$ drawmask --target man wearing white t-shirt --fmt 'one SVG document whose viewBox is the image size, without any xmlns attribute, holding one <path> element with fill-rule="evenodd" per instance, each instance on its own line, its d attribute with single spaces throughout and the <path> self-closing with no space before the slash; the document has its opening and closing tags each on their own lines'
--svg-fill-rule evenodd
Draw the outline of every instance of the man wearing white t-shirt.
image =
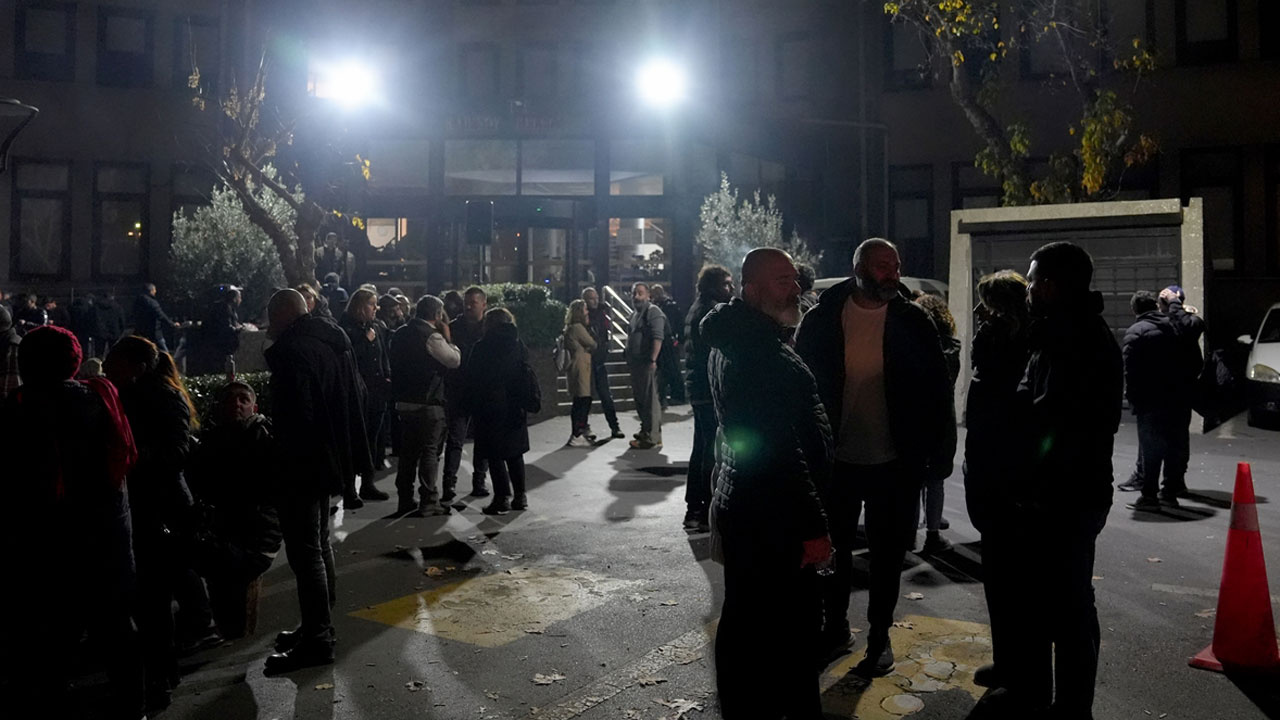
<svg viewBox="0 0 1280 720">
<path fill-rule="evenodd" d="M 956 437 L 949 377 L 935 328 L 927 313 L 900 293 L 900 260 L 896 247 L 887 240 L 872 237 L 855 250 L 852 278 L 825 291 L 806 315 L 797 334 L 796 350 L 813 372 L 836 439 L 836 463 L 823 502 L 828 514 L 837 563 L 824 594 L 823 658 L 848 647 L 851 639 L 848 617 L 852 564 L 852 545 L 864 504 L 870 564 L 868 653 L 858 669 L 869 676 L 888 673 L 895 660 L 888 636 L 898 595 L 902 562 L 914 532 L 916 503 L 925 478 L 951 474 Z"/>
</svg>

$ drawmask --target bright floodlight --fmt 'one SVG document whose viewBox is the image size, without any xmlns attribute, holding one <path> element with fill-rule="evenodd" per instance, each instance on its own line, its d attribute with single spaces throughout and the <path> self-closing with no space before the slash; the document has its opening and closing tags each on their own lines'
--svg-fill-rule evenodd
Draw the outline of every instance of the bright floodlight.
<svg viewBox="0 0 1280 720">
<path fill-rule="evenodd" d="M 339 63 L 318 68 L 315 90 L 316 97 L 331 99 L 346 107 L 352 107 L 373 102 L 381 95 L 377 75 L 369 65 L 353 60 Z"/>
<path fill-rule="evenodd" d="M 641 67 L 637 74 L 637 88 L 641 98 L 647 103 L 660 107 L 669 107 L 683 100 L 687 90 L 687 79 L 682 68 L 668 60 L 656 59 L 648 62 Z"/>
</svg>

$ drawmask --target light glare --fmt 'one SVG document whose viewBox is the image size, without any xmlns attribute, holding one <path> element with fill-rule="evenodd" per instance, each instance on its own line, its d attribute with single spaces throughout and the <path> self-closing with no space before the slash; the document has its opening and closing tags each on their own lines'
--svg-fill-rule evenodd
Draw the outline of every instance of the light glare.
<svg viewBox="0 0 1280 720">
<path fill-rule="evenodd" d="M 637 88 L 642 100 L 657 107 L 669 107 L 685 99 L 687 89 L 687 79 L 682 68 L 669 60 L 657 59 L 644 64 L 637 73 Z"/>
</svg>

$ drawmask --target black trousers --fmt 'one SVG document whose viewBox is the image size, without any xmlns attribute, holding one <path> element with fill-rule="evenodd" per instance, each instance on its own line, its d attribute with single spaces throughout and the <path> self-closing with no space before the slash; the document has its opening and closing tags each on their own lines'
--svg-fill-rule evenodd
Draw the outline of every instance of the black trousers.
<svg viewBox="0 0 1280 720">
<path fill-rule="evenodd" d="M 685 400 L 685 389 L 680 366 L 679 349 L 670 341 L 664 341 L 658 359 L 657 375 L 658 393 L 660 400 L 664 405 L 669 401 L 675 404 L 683 404 Z"/>
<path fill-rule="evenodd" d="M 331 619 L 331 610 L 336 598 L 335 558 L 330 543 L 330 519 L 328 498 L 322 495 L 318 497 L 292 497 L 278 503 L 278 510 L 288 563 L 296 578 L 301 623 L 298 631 L 301 644 L 313 643 L 330 646 L 336 641 Z"/>
<path fill-rule="evenodd" d="M 616 411 L 609 384 L 608 373 L 605 364 L 593 364 L 591 373 L 593 389 L 597 398 L 600 402 L 602 410 L 611 429 L 615 431 L 619 428 Z"/>
<path fill-rule="evenodd" d="M 446 416 L 447 430 L 442 478 L 442 484 L 445 490 L 456 488 L 457 476 L 461 463 L 462 452 L 472 423 L 471 416 L 455 412 Z M 485 477 L 488 471 L 488 460 L 473 456 L 473 466 L 472 485 L 473 489 L 483 489 L 485 485 Z"/>
<path fill-rule="evenodd" d="M 818 720 L 822 717 L 818 670 L 814 661 L 822 615 L 818 579 L 813 570 L 800 568 L 801 551 L 799 543 L 779 542 L 764 534 L 721 537 L 724 556 L 724 601 L 715 640 L 716 681 L 724 720 Z M 759 519 L 759 528 L 769 528 L 777 518 Z M 762 679 L 761 670 L 767 669 L 767 678 Z"/>
<path fill-rule="evenodd" d="M 181 569 L 178 565 L 171 536 L 156 526 L 139 525 L 134 535 L 134 551 L 137 569 L 137 592 L 135 618 L 138 628 L 147 685 L 151 688 L 166 690 L 178 674 L 173 606 L 175 591 Z"/>
<path fill-rule="evenodd" d="M 689 461 L 685 498 L 688 512 L 707 513 L 712 496 L 715 450 L 718 427 L 714 404 L 708 402 L 693 404 L 695 424 L 692 449 Z"/>
<path fill-rule="evenodd" d="M 897 461 L 879 465 L 854 465 L 837 461 L 824 504 L 828 511 L 828 521 L 835 552 L 835 573 L 824 579 L 824 632 L 841 633 L 848 627 L 848 608 L 852 586 L 852 547 L 862 509 L 866 508 L 866 532 L 869 549 L 870 581 L 867 616 L 871 639 L 885 639 L 892 624 L 900 587 L 900 576 L 908 544 L 914 539 L 916 515 L 923 478 Z"/>
<path fill-rule="evenodd" d="M 573 436 L 580 436 L 585 432 L 587 427 L 592 399 L 590 395 L 582 397 L 576 397 L 572 399 L 571 414 L 571 431 Z"/>
<path fill-rule="evenodd" d="M 490 459 L 489 468 L 493 482 L 495 498 L 511 497 L 513 493 L 517 497 L 522 497 L 526 495 L 526 470 L 522 454 L 510 458 L 500 459 Z"/>
<path fill-rule="evenodd" d="M 1187 407 L 1137 412 L 1137 420 L 1139 447 L 1139 460 L 1136 474 L 1143 480 L 1142 495 L 1154 498 L 1158 494 L 1162 466 L 1165 480 L 1164 485 L 1165 493 L 1176 493 L 1185 489 L 1185 476 L 1189 460 L 1189 428 L 1191 409 Z"/>
</svg>

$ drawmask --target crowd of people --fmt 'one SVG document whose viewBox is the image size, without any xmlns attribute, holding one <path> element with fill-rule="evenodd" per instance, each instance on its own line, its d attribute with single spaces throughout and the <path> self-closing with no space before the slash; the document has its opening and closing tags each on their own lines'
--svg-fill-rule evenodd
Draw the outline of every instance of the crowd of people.
<svg viewBox="0 0 1280 720">
<path fill-rule="evenodd" d="M 135 300 L 133 334 L 113 339 L 96 365 L 95 351 L 107 337 L 97 326 L 82 333 L 35 316 L 30 298 L 15 313 L 0 303 L 2 434 L 28 450 L 12 458 L 23 515 L 5 527 L 14 539 L 69 556 L 91 546 L 98 558 L 85 568 L 47 562 L 45 553 L 21 553 L 18 576 L 33 579 L 36 619 L 19 629 L 5 670 L 9 691 L 34 702 L 69 680 L 83 634 L 98 641 L 109 671 L 115 716 L 133 718 L 165 707 L 177 682 L 179 653 L 255 632 L 259 580 L 282 548 L 296 581 L 301 624 L 277 635 L 267 675 L 334 662 L 335 565 L 330 539 L 334 497 L 348 510 L 391 498 L 374 480 L 395 454 L 396 515 L 448 515 L 457 498 L 463 445 L 474 436 L 470 496 L 490 499 L 482 512 L 496 516 L 529 508 L 523 455 L 529 451 L 528 416 L 541 408 L 539 384 L 511 312 L 491 307 L 481 287 L 416 300 L 366 284 L 351 292 L 334 282 L 278 290 L 267 305 L 271 417 L 259 413 L 254 388 L 230 375 L 206 417 L 199 417 L 163 338 L 172 322 L 147 285 Z M 896 246 L 876 237 L 856 248 L 852 277 L 817 296 L 811 276 L 780 249 L 749 252 L 737 276 L 717 264 L 702 268 L 693 305 L 683 314 L 659 286 L 635 283 L 623 352 L 641 425 L 629 447 L 640 452 L 661 447 L 664 405 L 690 402 L 694 420 L 684 527 L 711 534 L 713 556 L 724 565 L 725 594 L 716 643 L 716 675 L 724 718 L 821 718 L 818 672 L 854 643 L 849 617 L 857 528 L 864 523 L 869 562 L 866 653 L 856 670 L 872 677 L 889 673 L 896 660 L 890 639 L 904 559 L 923 523 L 926 554 L 946 552 L 943 483 L 953 472 L 957 440 L 954 389 L 961 369 L 954 321 L 944 300 L 905 291 Z M 1137 509 L 1170 504 L 1185 490 L 1186 434 L 1203 324 L 1178 288 L 1136 295 L 1123 353 L 1101 315 L 1089 254 L 1071 243 L 1051 243 L 1034 252 L 1027 277 L 1006 269 L 979 280 L 963 469 L 968 514 L 982 537 L 983 580 L 991 623 L 994 661 L 974 676 L 988 691 L 971 717 L 1090 717 L 1100 644 L 1092 587 L 1094 547 L 1111 503 L 1112 446 L 1125 390 L 1138 416 L 1141 451 L 1137 470 L 1122 490 L 1142 490 Z M 614 317 L 592 287 L 568 305 L 563 333 L 572 448 L 601 444 L 590 425 L 592 397 L 599 399 L 611 439 L 623 437 L 605 369 L 614 341 Z M 208 312 L 207 363 L 235 351 L 240 290 L 226 285 Z M 767 694 L 749 679 L 762 662 L 779 669 Z M 98 592 L 88 609 L 68 606 L 86 582 Z M 32 596 L 9 593 L 4 600 L 31 614 Z M 1033 612 L 1019 597 L 1030 593 L 1049 605 Z"/>
</svg>

